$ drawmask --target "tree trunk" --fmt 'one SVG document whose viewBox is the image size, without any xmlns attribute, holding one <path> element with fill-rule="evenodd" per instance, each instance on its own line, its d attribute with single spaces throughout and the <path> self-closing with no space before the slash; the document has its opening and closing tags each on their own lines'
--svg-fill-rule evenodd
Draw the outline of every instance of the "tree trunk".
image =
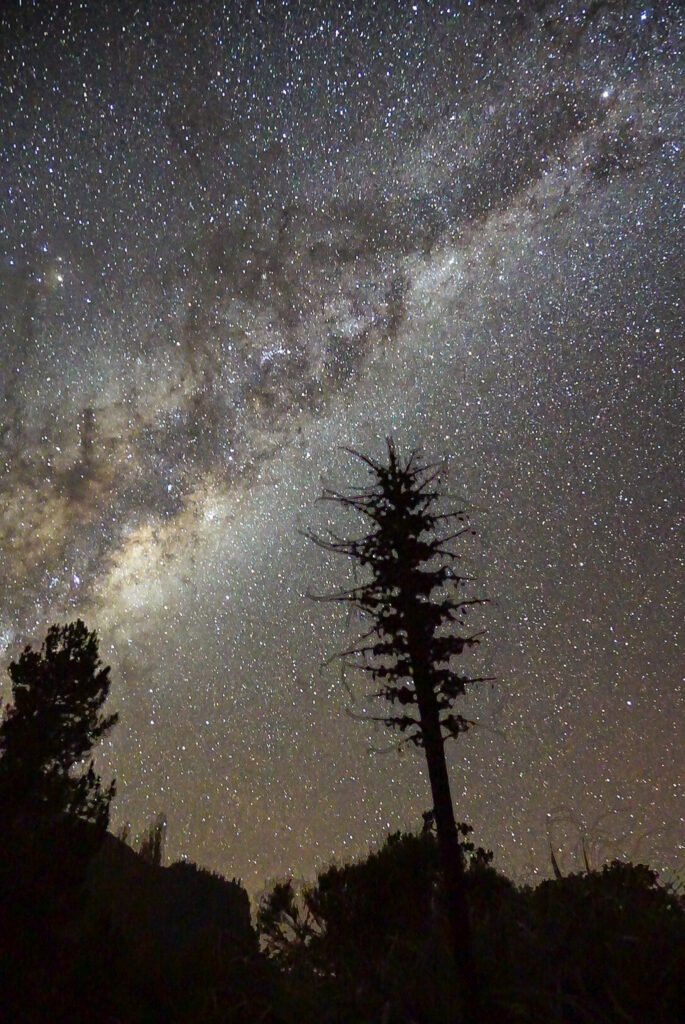
<svg viewBox="0 0 685 1024">
<path fill-rule="evenodd" d="M 465 867 L 456 827 L 436 697 L 427 673 L 413 658 L 415 666 L 414 679 L 417 696 L 424 747 L 431 788 L 443 882 L 446 914 L 460 997 L 460 1019 L 465 1020 L 467 1003 L 473 1013 L 477 996 L 477 990 L 473 958 L 471 926 L 465 888 Z"/>
</svg>

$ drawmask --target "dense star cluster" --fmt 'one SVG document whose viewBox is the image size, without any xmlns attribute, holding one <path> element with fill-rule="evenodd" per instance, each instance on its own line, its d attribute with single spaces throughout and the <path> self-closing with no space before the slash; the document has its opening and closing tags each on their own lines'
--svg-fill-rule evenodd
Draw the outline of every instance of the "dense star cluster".
<svg viewBox="0 0 685 1024">
<path fill-rule="evenodd" d="M 0 312 L 0 640 L 5 661 L 53 622 L 82 618 L 100 633 L 102 657 L 113 666 L 110 705 L 121 718 L 99 755 L 103 774 L 118 777 L 112 824 L 142 829 L 161 811 L 168 819 L 168 852 L 241 877 L 253 891 L 274 874 L 311 875 L 318 865 L 364 852 L 392 829 L 417 827 L 430 799 L 420 752 L 388 750 L 392 736 L 358 720 L 367 709 L 364 681 L 320 664 L 359 629 L 338 609 L 304 597 L 349 583 L 351 571 L 305 541 L 303 530 L 325 528 L 325 510 L 314 505 L 323 483 L 367 483 L 340 444 L 382 458 L 386 437 L 447 461 L 447 489 L 470 500 L 478 533 L 461 552 L 493 603 L 479 614 L 488 634 L 475 667 L 499 680 L 478 690 L 463 710 L 481 724 L 450 749 L 455 809 L 503 869 L 522 879 L 548 870 L 550 840 L 564 869 L 575 866 L 583 841 L 592 861 L 621 855 L 678 871 L 685 847 L 682 792 L 684 511 L 683 188 L 685 25 L 681 4 L 397 0 L 384 2 L 87 3 L 5 3 L 0 20 Z"/>
</svg>

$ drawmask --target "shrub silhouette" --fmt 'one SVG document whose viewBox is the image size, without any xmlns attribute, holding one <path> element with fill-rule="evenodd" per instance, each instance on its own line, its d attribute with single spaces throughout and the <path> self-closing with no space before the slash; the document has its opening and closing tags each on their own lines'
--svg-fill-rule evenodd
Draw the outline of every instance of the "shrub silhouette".
<svg viewBox="0 0 685 1024">
<path fill-rule="evenodd" d="M 658 883 L 656 873 L 644 866 L 615 861 L 601 870 L 547 881 L 534 888 L 518 888 L 491 867 L 489 855 L 464 838 L 468 867 L 465 875 L 472 918 L 475 959 L 483 990 L 477 1018 L 480 1024 L 517 1024 L 547 1021 L 562 1024 L 613 1024 L 659 1020 L 660 1024 L 675 1024 L 683 1019 L 682 969 L 685 950 L 685 909 L 681 900 Z M 434 835 L 392 835 L 383 847 L 361 862 L 329 868 L 298 895 L 290 882 L 282 884 L 276 902 L 265 896 L 257 918 L 268 947 L 289 973 L 292 993 L 315 992 L 321 1021 L 420 1021 L 426 1024 L 448 1024 L 454 1017 L 454 986 L 447 932 L 439 898 L 440 861 Z M 287 922 L 294 917 L 299 924 L 295 929 Z M 278 933 L 279 918 L 286 926 Z"/>
</svg>

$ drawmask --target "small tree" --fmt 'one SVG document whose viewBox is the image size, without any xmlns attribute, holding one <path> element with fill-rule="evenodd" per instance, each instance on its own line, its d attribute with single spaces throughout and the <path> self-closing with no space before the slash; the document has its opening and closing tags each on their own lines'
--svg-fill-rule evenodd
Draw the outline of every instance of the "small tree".
<svg viewBox="0 0 685 1024">
<path fill-rule="evenodd" d="M 104 789 L 91 759 L 86 768 L 79 768 L 97 742 L 108 733 L 119 717 L 115 714 L 105 716 L 101 710 L 110 689 L 109 667 L 103 667 L 99 657 L 97 634 L 88 630 L 81 620 L 63 626 L 51 625 L 40 651 L 34 651 L 29 644 L 9 668 L 14 703 L 7 705 L 0 727 L 0 800 L 5 820 L 26 814 L 42 819 L 64 815 L 74 816 L 107 828 L 109 807 L 115 792 L 114 780 Z"/>
<path fill-rule="evenodd" d="M 457 554 L 452 550 L 453 541 L 472 531 L 464 510 L 440 512 L 439 467 L 421 464 L 415 451 L 403 462 L 389 439 L 387 465 L 350 449 L 346 451 L 366 464 L 373 480 L 370 486 L 359 493 L 346 494 L 327 489 L 321 498 L 363 515 L 371 527 L 367 533 L 355 539 L 308 534 L 321 548 L 350 558 L 367 572 L 369 578 L 347 591 L 324 598 L 349 604 L 372 623 L 358 646 L 340 655 L 381 685 L 374 695 L 389 702 L 397 711 L 374 719 L 400 731 L 425 752 L 430 781 L 451 942 L 465 997 L 474 995 L 471 932 L 464 883 L 464 863 L 453 808 L 443 742 L 466 731 L 471 723 L 452 709 L 469 684 L 485 680 L 455 673 L 452 660 L 479 642 L 481 633 L 461 633 L 468 610 L 484 600 L 463 595 L 468 579 L 456 571 Z"/>
<path fill-rule="evenodd" d="M 149 827 L 147 833 L 143 837 L 139 845 L 139 855 L 146 863 L 159 868 L 162 864 L 167 825 L 164 814 L 159 814 L 155 820 Z"/>
</svg>

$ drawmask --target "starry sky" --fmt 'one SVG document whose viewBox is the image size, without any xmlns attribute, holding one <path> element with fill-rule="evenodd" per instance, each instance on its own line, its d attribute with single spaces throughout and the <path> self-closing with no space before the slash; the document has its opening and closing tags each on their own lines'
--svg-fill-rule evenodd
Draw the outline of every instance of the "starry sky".
<svg viewBox="0 0 685 1024">
<path fill-rule="evenodd" d="M 365 469 L 338 449 L 342 444 L 382 456 L 385 436 L 446 462 L 446 489 L 469 502 L 478 536 L 462 543 L 463 562 L 491 602 L 478 616 L 488 635 L 471 667 L 498 680 L 474 691 L 461 709 L 480 724 L 448 749 L 456 813 L 495 854 L 495 864 L 521 881 L 548 873 L 550 839 L 564 871 L 580 866 L 583 840 L 592 863 L 620 855 L 678 872 L 685 857 L 682 757 L 685 582 L 683 188 L 685 14 L 678 3 L 469 2 L 29 2 L 5 2 L 0 20 L 0 642 L 5 662 L 51 623 L 81 617 L 100 633 L 102 657 L 114 670 L 110 704 L 121 719 L 97 755 L 100 771 L 119 782 L 111 825 L 141 831 L 161 812 L 168 821 L 167 858 L 183 856 L 242 880 L 253 893 L 275 876 L 311 877 L 320 866 L 363 854 L 391 830 L 417 828 L 431 800 L 421 754 L 358 716 L 371 709 L 364 682 L 322 662 L 353 640 L 360 625 L 340 608 L 305 598 L 351 583 L 351 567 L 308 544 L 301 530 L 326 528 L 336 511 L 315 502 L 325 484 L 364 485 Z"/>
</svg>

